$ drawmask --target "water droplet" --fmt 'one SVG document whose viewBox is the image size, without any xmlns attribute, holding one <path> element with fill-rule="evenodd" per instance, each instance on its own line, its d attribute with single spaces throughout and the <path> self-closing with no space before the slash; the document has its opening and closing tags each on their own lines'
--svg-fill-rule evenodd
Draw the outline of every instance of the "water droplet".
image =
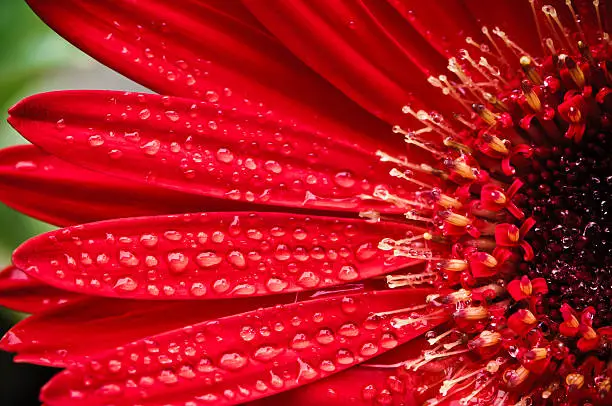
<svg viewBox="0 0 612 406">
<path fill-rule="evenodd" d="M 178 379 L 176 375 L 170 370 L 164 370 L 159 374 L 158 379 L 161 382 L 168 385 L 177 383 Z"/>
<path fill-rule="evenodd" d="M 167 111 L 165 111 L 165 115 L 170 121 L 175 122 L 179 120 L 180 118 L 179 114 L 175 111 L 169 110 Z"/>
<path fill-rule="evenodd" d="M 217 150 L 216 156 L 219 161 L 225 163 L 230 163 L 234 160 L 234 156 L 232 152 L 229 149 L 225 148 L 221 148 Z"/>
<path fill-rule="evenodd" d="M 139 262 L 138 258 L 131 252 L 129 251 L 124 250 L 120 250 L 119 255 L 119 262 L 122 266 L 129 267 L 134 267 L 138 266 Z"/>
<path fill-rule="evenodd" d="M 235 268 L 242 269 L 246 267 L 246 260 L 243 254 L 239 251 L 233 251 L 228 254 L 227 258 L 231 265 L 235 267 Z"/>
<path fill-rule="evenodd" d="M 151 115 L 151 114 L 150 110 L 146 109 L 142 109 L 139 113 L 139 118 L 143 120 L 147 120 Z"/>
<path fill-rule="evenodd" d="M 56 123 L 56 128 L 59 130 L 61 130 L 65 128 L 66 127 L 65 120 L 63 119 L 58 119 Z"/>
<path fill-rule="evenodd" d="M 276 259 L 280 261 L 284 261 L 288 260 L 291 256 L 291 252 L 287 246 L 283 244 L 279 244 L 276 249 L 274 254 Z"/>
<path fill-rule="evenodd" d="M 144 246 L 148 248 L 152 248 L 156 246 L 158 242 L 158 238 L 156 235 L 152 234 L 143 234 L 140 238 L 140 243 Z"/>
<path fill-rule="evenodd" d="M 229 370 L 237 370 L 243 368 L 247 364 L 248 360 L 247 358 L 238 353 L 226 353 L 222 355 L 219 361 L 219 365 L 223 368 Z"/>
<path fill-rule="evenodd" d="M 346 313 L 353 313 L 357 310 L 357 306 L 353 297 L 344 297 L 341 302 L 341 306 L 342 310 Z"/>
<path fill-rule="evenodd" d="M 322 344 L 326 345 L 332 343 L 334 340 L 334 336 L 333 332 L 329 329 L 322 329 L 317 333 L 316 340 L 321 344 Z"/>
<path fill-rule="evenodd" d="M 293 233 L 293 238 L 299 241 L 305 240 L 308 234 L 304 229 L 300 228 L 296 228 Z"/>
<path fill-rule="evenodd" d="M 115 149 L 113 149 L 108 152 L 108 156 L 112 159 L 115 160 L 119 159 L 123 156 L 123 152 L 121 150 Z"/>
<path fill-rule="evenodd" d="M 380 346 L 386 349 L 390 349 L 394 348 L 398 345 L 398 341 L 392 333 L 384 333 L 380 340 Z"/>
<path fill-rule="evenodd" d="M 372 258 L 376 255 L 378 251 L 376 247 L 374 247 L 372 243 L 363 243 L 357 248 L 356 252 L 356 256 L 359 261 L 366 261 Z"/>
<path fill-rule="evenodd" d="M 180 232 L 171 230 L 169 231 L 164 232 L 164 238 L 171 241 L 178 241 L 182 239 L 182 235 Z"/>
<path fill-rule="evenodd" d="M 89 145 L 93 147 L 98 147 L 103 145 L 105 141 L 104 142 L 104 138 L 100 135 L 93 135 L 88 138 Z"/>
<path fill-rule="evenodd" d="M 159 140 L 155 139 L 144 144 L 140 147 L 145 154 L 151 156 L 152 156 L 156 155 L 159 151 L 161 146 L 161 142 Z"/>
<path fill-rule="evenodd" d="M 350 188 L 350 187 L 354 186 L 355 182 L 356 182 L 351 172 L 347 171 L 337 173 L 334 177 L 334 181 L 338 186 L 346 188 Z"/>
<path fill-rule="evenodd" d="M 137 282 L 133 280 L 133 279 L 129 277 L 124 277 L 126 278 L 122 278 L 118 279 L 114 286 L 114 289 L 118 289 L 129 292 L 135 290 L 138 286 Z"/>
<path fill-rule="evenodd" d="M 196 263 L 203 268 L 209 268 L 219 264 L 224 260 L 212 251 L 208 251 L 204 252 L 200 252 L 196 258 Z"/>
<path fill-rule="evenodd" d="M 245 341 L 250 341 L 254 339 L 256 334 L 256 333 L 253 327 L 249 326 L 245 326 L 241 328 L 240 334 L 241 338 Z"/>
<path fill-rule="evenodd" d="M 363 344 L 360 350 L 361 355 L 366 356 L 372 356 L 378 352 L 378 348 L 375 344 L 371 343 L 367 343 Z"/>
<path fill-rule="evenodd" d="M 336 370 L 336 367 L 334 363 L 330 360 L 324 360 L 320 363 L 319 368 L 323 371 L 328 372 L 332 372 Z"/>
<path fill-rule="evenodd" d="M 264 167 L 267 171 L 277 174 L 281 173 L 282 169 L 281 165 L 278 162 L 271 160 L 265 162 Z"/>
<path fill-rule="evenodd" d="M 216 103 L 219 99 L 219 96 L 216 92 L 212 91 L 207 91 L 205 95 L 207 100 L 212 103 Z"/>
<path fill-rule="evenodd" d="M 254 358 L 260 361 L 268 361 L 277 356 L 285 350 L 281 348 L 277 348 L 270 346 L 263 346 L 258 348 L 253 355 L 253 359 Z"/>
<path fill-rule="evenodd" d="M 344 265 L 340 270 L 338 274 L 338 278 L 341 280 L 345 281 L 349 281 L 357 279 L 359 275 L 356 270 L 355 267 L 348 265 Z"/>
<path fill-rule="evenodd" d="M 38 166 L 35 162 L 31 161 L 20 161 L 15 164 L 15 169 L 20 170 L 35 170 L 39 167 Z"/>
<path fill-rule="evenodd" d="M 306 271 L 301 274 L 297 281 L 297 283 L 301 286 L 305 288 L 310 288 L 314 287 L 318 285 L 320 281 L 320 279 L 315 273 L 310 271 Z"/>
<path fill-rule="evenodd" d="M 177 273 L 184 272 L 187 267 L 189 262 L 189 258 L 180 252 L 172 252 L 167 255 L 168 260 L 168 264 L 170 271 Z"/>
<path fill-rule="evenodd" d="M 256 290 L 255 286 L 248 284 L 238 284 L 232 291 L 233 294 L 238 295 L 250 295 L 255 294 Z"/>
<path fill-rule="evenodd" d="M 359 335 L 359 328 L 353 323 L 346 323 L 339 328 L 338 333 L 340 335 L 346 337 L 355 337 Z"/>
<path fill-rule="evenodd" d="M 225 280 L 224 278 L 222 279 L 216 280 L 213 285 L 213 290 L 218 293 L 222 293 L 227 291 L 230 287 L 230 285 L 226 278 Z"/>
<path fill-rule="evenodd" d="M 270 278 L 266 283 L 266 287 L 272 292 L 280 292 L 287 288 L 288 284 L 287 282 L 281 279 L 277 278 Z"/>
<path fill-rule="evenodd" d="M 190 289 L 191 294 L 197 297 L 200 297 L 205 295 L 207 290 L 204 284 L 199 282 L 194 282 L 196 283 L 193 283 Z"/>
<path fill-rule="evenodd" d="M 297 333 L 293 338 L 291 343 L 291 347 L 294 349 L 304 349 L 309 347 L 310 345 L 310 341 L 309 341 L 304 333 Z"/>
<path fill-rule="evenodd" d="M 340 349 L 336 354 L 336 360 L 339 364 L 343 365 L 347 365 L 353 363 L 355 359 L 354 358 L 353 354 L 348 350 L 344 349 Z"/>
</svg>

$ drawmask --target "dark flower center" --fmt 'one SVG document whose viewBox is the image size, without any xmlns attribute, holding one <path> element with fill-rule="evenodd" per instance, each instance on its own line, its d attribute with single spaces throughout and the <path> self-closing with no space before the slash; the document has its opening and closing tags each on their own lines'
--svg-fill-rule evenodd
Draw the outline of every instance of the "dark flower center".
<svg viewBox="0 0 612 406">
<path fill-rule="evenodd" d="M 609 310 L 612 293 L 612 203 L 611 199 L 612 185 L 612 144 L 610 132 L 596 127 L 587 134 L 581 143 L 567 147 L 555 147 L 548 149 L 540 149 L 538 155 L 532 162 L 533 172 L 525 177 L 524 207 L 529 207 L 537 222 L 528 239 L 536 254 L 534 261 L 522 264 L 524 273 L 531 278 L 545 277 L 549 284 L 549 293 L 544 300 L 554 321 L 562 320 L 559 308 L 564 302 L 579 311 L 591 305 L 598 313 L 593 322 L 595 328 L 612 323 L 612 314 Z"/>
</svg>

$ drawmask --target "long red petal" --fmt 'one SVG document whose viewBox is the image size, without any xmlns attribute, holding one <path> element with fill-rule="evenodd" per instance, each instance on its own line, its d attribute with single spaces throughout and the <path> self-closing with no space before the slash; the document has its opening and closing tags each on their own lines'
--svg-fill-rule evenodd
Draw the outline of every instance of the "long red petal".
<svg viewBox="0 0 612 406">
<path fill-rule="evenodd" d="M 150 299 L 208 299 L 281 293 L 323 288 L 377 276 L 414 264 L 416 260 L 393 258 L 377 248 L 379 241 L 386 237 L 400 239 L 417 229 L 394 223 L 370 223 L 356 219 L 294 215 L 286 213 L 203 213 L 195 214 L 119 219 L 58 230 L 31 239 L 15 251 L 13 259 L 15 265 L 42 280 L 59 288 L 96 295 Z"/>
<path fill-rule="evenodd" d="M 86 357 L 141 339 L 203 321 L 249 311 L 262 307 L 295 302 L 295 295 L 242 299 L 222 300 L 213 302 L 157 301 L 141 301 L 90 297 L 36 314 L 15 325 L 4 337 L 0 343 L 2 349 L 17 353 L 15 361 L 62 367 L 81 361 Z"/>
<path fill-rule="evenodd" d="M 370 112 L 394 124 L 402 119 L 401 107 L 415 97 L 436 107 L 443 108 L 439 101 L 439 93 L 433 91 L 426 81 L 429 71 L 442 72 L 445 68 L 446 62 L 415 29 L 405 22 L 392 6 L 380 1 L 364 2 L 295 1 L 275 1 L 245 0 L 246 4 L 256 17 L 296 55 Z"/>
<path fill-rule="evenodd" d="M 316 405 L 321 406 L 335 406 L 340 404 L 361 405 L 370 405 L 374 404 L 389 405 L 418 406 L 423 404 L 418 394 L 430 377 L 423 379 L 423 375 L 436 375 L 430 374 L 427 366 L 417 374 L 408 374 L 400 363 L 417 358 L 422 352 L 431 348 L 426 339 L 421 336 L 364 364 L 355 366 L 337 374 L 302 387 L 250 403 L 251 406 L 268 406 L 281 405 L 304 406 Z"/>
<path fill-rule="evenodd" d="M 0 201 L 15 209 L 28 215 L 55 225 L 64 226 L 114 218 L 190 212 L 206 210 L 216 211 L 244 209 L 247 205 L 243 203 L 214 198 L 156 187 L 101 174 L 68 163 L 50 155 L 31 145 L 23 145 L 0 150 Z"/>
<path fill-rule="evenodd" d="M 371 314 L 421 304 L 432 290 L 415 290 L 375 292 L 320 299 L 263 309 L 193 325 L 135 342 L 93 358 L 82 365 L 78 364 L 53 378 L 43 391 L 42 399 L 52 405 L 71 405 L 134 404 L 151 405 L 193 401 L 208 402 L 220 405 L 239 403 L 270 395 L 315 381 L 367 360 L 419 335 L 441 323 L 443 318 L 396 328 L 390 326 L 391 317 L 383 317 L 379 325 L 372 326 L 368 320 Z"/>
<path fill-rule="evenodd" d="M 100 91 L 65 91 L 35 95 L 24 100 L 11 109 L 9 121 L 24 136 L 45 150 L 67 161 L 93 170 L 152 185 L 159 185 L 192 194 L 249 202 L 298 207 L 353 210 L 371 208 L 373 203 L 360 199 L 361 194 L 372 194 L 376 185 L 391 181 L 388 170 L 381 167 L 375 154 L 378 148 L 389 148 L 369 141 L 364 137 L 333 126 L 312 127 L 311 123 L 279 121 L 272 111 L 262 111 L 260 115 L 251 115 L 239 107 L 156 95 Z"/>
<path fill-rule="evenodd" d="M 440 53 L 447 56 L 455 56 L 458 50 L 466 47 L 465 37 L 471 37 L 479 41 L 481 33 L 476 21 L 462 0 L 450 0 L 425 2 L 421 0 L 387 0 L 406 20 L 410 24 Z"/>
<path fill-rule="evenodd" d="M 262 102 L 279 116 L 301 118 L 314 122 L 323 116 L 339 119 L 358 132 L 367 128 L 374 137 L 386 130 L 382 124 L 353 103 L 340 92 L 308 68 L 263 28 L 245 7 L 238 1 L 153 0 L 145 1 L 121 0 L 99 0 L 91 3 L 78 0 L 27 0 L 31 7 L 51 27 L 78 47 L 112 68 L 159 93 L 163 94 L 209 100 L 220 98 L 229 104 L 241 105 L 245 99 L 253 100 L 252 111 Z"/>
<path fill-rule="evenodd" d="M 14 310 L 29 313 L 37 313 L 59 305 L 65 305 L 69 302 L 73 302 L 82 299 L 84 296 L 52 287 L 32 278 L 22 271 L 13 266 L 9 266 L 0 272 L 0 305 L 10 308 Z"/>
</svg>

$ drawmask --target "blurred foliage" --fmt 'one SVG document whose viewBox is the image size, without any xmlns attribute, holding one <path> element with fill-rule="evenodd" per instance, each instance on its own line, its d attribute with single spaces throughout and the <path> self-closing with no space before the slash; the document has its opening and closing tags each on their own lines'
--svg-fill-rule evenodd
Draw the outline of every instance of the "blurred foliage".
<svg viewBox="0 0 612 406">
<path fill-rule="evenodd" d="M 69 65 L 82 62 L 83 58 L 73 47 L 47 27 L 28 7 L 23 0 L 0 0 L 0 72 L 0 147 L 26 142 L 6 123 L 7 109 L 22 98 L 30 94 L 47 90 L 46 79 Z M 10 263 L 10 251 L 32 235 L 48 230 L 49 226 L 20 214 L 0 203 L 0 267 Z"/>
</svg>

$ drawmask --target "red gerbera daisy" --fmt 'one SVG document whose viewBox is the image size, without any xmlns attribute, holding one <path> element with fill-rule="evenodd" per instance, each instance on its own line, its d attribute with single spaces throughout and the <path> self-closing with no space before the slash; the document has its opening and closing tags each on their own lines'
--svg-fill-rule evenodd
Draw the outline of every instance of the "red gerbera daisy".
<svg viewBox="0 0 612 406">
<path fill-rule="evenodd" d="M 34 238 L 15 250 L 12 267 L 1 273 L 1 301 L 35 314 L 11 329 L 1 346 L 17 353 L 17 360 L 65 368 L 42 391 L 46 405 L 179 405 L 234 404 L 260 400 L 273 404 L 582 405 L 611 403 L 612 278 L 610 191 L 612 180 L 612 44 L 606 29 L 607 9 L 598 1 L 463 1 L 364 0 L 360 1 L 262 0 L 226 1 L 30 0 L 31 7 L 53 28 L 94 57 L 165 96 L 107 91 L 54 92 L 29 97 L 11 109 L 9 123 L 34 144 L 1 151 L 1 200 L 23 212 L 66 228 Z"/>
</svg>

